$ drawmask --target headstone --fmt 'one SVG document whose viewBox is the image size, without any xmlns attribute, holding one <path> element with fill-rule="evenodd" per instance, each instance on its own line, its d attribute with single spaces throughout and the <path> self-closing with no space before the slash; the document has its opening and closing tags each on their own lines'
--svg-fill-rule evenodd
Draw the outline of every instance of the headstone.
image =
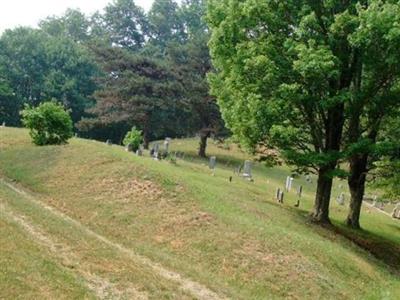
<svg viewBox="0 0 400 300">
<path fill-rule="evenodd" d="M 75 133 L 74 136 L 76 138 L 78 138 L 78 133 Z"/>
<path fill-rule="evenodd" d="M 107 145 L 111 146 L 112 144 L 112 142 L 109 138 L 106 142 Z"/>
<path fill-rule="evenodd" d="M 215 156 L 211 156 L 210 159 L 209 164 L 209 168 L 214 171 L 216 166 L 216 158 Z"/>
<path fill-rule="evenodd" d="M 164 142 L 164 151 L 167 153 L 169 153 L 169 147 L 171 138 L 170 140 L 170 138 L 166 138 Z"/>
<path fill-rule="evenodd" d="M 277 188 L 276 193 L 275 197 L 276 195 L 276 200 L 279 201 L 280 194 L 281 192 L 280 188 Z"/>
<path fill-rule="evenodd" d="M 290 177 L 288 190 L 290 193 L 293 184 L 294 178 L 292 177 Z"/>
<path fill-rule="evenodd" d="M 136 155 L 139 156 L 143 156 L 143 151 L 140 147 L 136 152 Z"/>
<path fill-rule="evenodd" d="M 294 179 L 293 177 L 289 176 L 286 179 L 285 188 L 287 192 L 291 192 L 289 191 L 291 190 Z"/>
<path fill-rule="evenodd" d="M 159 158 L 159 143 L 155 143 L 153 146 L 153 153 L 152 155 L 154 159 L 158 160 Z"/>
<path fill-rule="evenodd" d="M 128 144 L 127 146 L 126 144 L 125 151 L 129 152 L 133 152 L 133 145 L 132 144 Z"/>
<path fill-rule="evenodd" d="M 290 176 L 287 176 L 285 184 L 285 189 L 287 192 L 288 188 L 290 179 Z"/>
<path fill-rule="evenodd" d="M 244 164 L 243 173 L 243 177 L 248 179 L 251 180 L 252 178 L 252 166 L 251 161 L 246 160 Z"/>
<path fill-rule="evenodd" d="M 6 127 L 6 122 L 3 122 L 2 125 L 3 128 Z"/>
<path fill-rule="evenodd" d="M 280 191 L 279 200 L 278 199 L 279 203 L 282 203 L 283 205 L 284 199 L 284 192 L 282 191 Z"/>
<path fill-rule="evenodd" d="M 345 194 L 342 192 L 337 198 L 337 200 L 336 198 L 338 204 L 343 206 L 345 203 Z"/>
<path fill-rule="evenodd" d="M 231 175 L 229 178 L 229 182 L 232 182 L 233 177 Z"/>
<path fill-rule="evenodd" d="M 303 187 L 301 186 L 300 185 L 297 189 L 297 195 L 300 199 L 302 196 Z"/>
</svg>

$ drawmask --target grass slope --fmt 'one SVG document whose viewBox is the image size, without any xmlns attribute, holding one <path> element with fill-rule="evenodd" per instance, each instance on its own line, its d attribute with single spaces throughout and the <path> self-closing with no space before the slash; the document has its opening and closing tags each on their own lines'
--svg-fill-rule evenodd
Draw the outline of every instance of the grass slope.
<svg viewBox="0 0 400 300">
<path fill-rule="evenodd" d="M 361 221 L 365 231 L 358 233 L 349 231 L 341 224 L 347 210 L 333 202 L 331 207 L 335 230 L 325 229 L 307 223 L 307 212 L 311 208 L 315 186 L 306 184 L 302 179 L 295 180 L 306 187 L 300 209 L 292 207 L 296 200 L 294 193 L 285 196 L 285 205 L 278 205 L 273 199 L 276 188 L 282 186 L 289 171 L 286 167 L 270 169 L 257 165 L 254 172 L 255 182 L 250 183 L 235 176 L 232 183 L 227 182 L 234 165 L 247 156 L 237 151 L 224 151 L 210 145 L 209 152 L 223 158 L 230 166 L 219 165 L 215 177 L 211 176 L 204 160 L 178 161 L 177 166 L 124 152 L 122 148 L 74 138 L 69 145 L 56 147 L 36 147 L 31 144 L 27 132 L 19 129 L 0 128 L 0 171 L 2 176 L 29 190 L 41 201 L 86 226 L 91 230 L 166 267 L 202 284 L 221 296 L 237 299 L 292 298 L 359 299 L 400 299 L 400 276 L 395 270 L 400 268 L 400 223 L 371 209 L 364 209 Z M 99 250 L 108 247 L 95 240 L 88 242 L 83 233 L 28 201 L 18 196 L 3 185 L 0 190 L 0 202 L 12 213 L 26 218 L 52 240 L 74 250 L 71 255 L 79 258 L 76 266 L 67 272 L 74 280 L 66 278 L 74 287 L 67 298 L 73 298 L 74 293 L 93 293 L 96 289 L 85 288 L 82 282 L 91 282 L 85 274 L 91 274 L 107 280 L 115 290 L 124 293 L 129 287 L 148 298 L 174 298 L 179 299 L 194 296 L 179 289 L 176 283 L 153 274 L 150 270 L 115 254 L 115 249 Z M 183 151 L 194 148 L 195 140 L 173 142 L 170 148 Z M 30 274 L 17 264 L 5 277 L 13 279 L 13 273 L 28 279 Z M 2 282 L 4 298 L 12 297 L 16 287 Z M 35 242 L 20 232 L 14 241 L 22 244 Z M 26 246 L 29 256 L 41 255 L 42 259 L 51 259 L 43 253 Z M 5 232 L 24 229 L 14 225 L 6 226 Z M 60 257 L 54 257 L 51 262 L 60 267 Z M 7 234 L 1 234 L 1 243 L 8 243 Z M 10 223 L 6 213 L 2 214 L 0 220 Z M 47 269 L 37 269 L 38 273 L 45 277 Z M 29 291 L 21 290 L 22 297 L 29 295 Z M 19 255 L 11 255 L 10 260 L 19 259 Z M 337 182 L 334 194 L 340 190 Z"/>
</svg>

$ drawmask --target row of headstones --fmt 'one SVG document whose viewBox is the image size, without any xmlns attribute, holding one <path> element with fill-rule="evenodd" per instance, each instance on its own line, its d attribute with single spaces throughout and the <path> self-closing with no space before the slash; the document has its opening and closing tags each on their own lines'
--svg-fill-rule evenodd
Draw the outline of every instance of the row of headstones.
<svg viewBox="0 0 400 300">
<path fill-rule="evenodd" d="M 248 160 L 246 160 L 243 166 L 241 165 L 237 167 L 234 171 L 234 173 L 250 181 L 253 181 L 252 172 L 252 162 Z M 212 174 L 215 175 L 217 160 L 216 156 L 211 156 L 209 162 L 209 167 L 212 171 Z M 232 177 L 230 177 L 230 181 L 232 181 Z M 243 173 L 242 171 L 243 168 Z"/>
<path fill-rule="evenodd" d="M 291 191 L 293 187 L 294 178 L 290 176 L 289 175 L 286 179 L 285 185 L 285 189 L 277 188 L 276 192 L 275 197 L 278 202 L 279 203 L 283 203 L 284 201 L 285 190 L 287 193 L 291 192 Z M 297 199 L 297 203 L 294 205 L 297 207 L 301 206 L 300 205 L 300 200 L 302 196 L 303 190 L 303 186 L 301 185 L 299 185 L 296 190 Z"/>
<path fill-rule="evenodd" d="M 164 142 L 164 148 L 160 150 L 160 144 L 158 143 L 153 144 L 151 149 L 150 150 L 150 156 L 154 158 L 155 160 L 159 160 L 166 157 L 169 153 L 170 138 L 166 138 Z M 137 149 L 135 153 L 139 156 L 143 156 L 144 149 L 143 145 L 139 145 L 139 149 Z M 133 146 L 132 144 L 128 144 L 127 146 L 126 144 L 125 150 L 128 152 L 134 152 Z M 112 145 L 112 141 L 107 139 L 106 144 L 111 146 Z"/>
<path fill-rule="evenodd" d="M 158 143 L 153 144 L 150 150 L 150 156 L 156 160 L 158 160 L 165 159 L 169 154 L 169 148 L 171 139 L 169 138 L 167 138 L 164 140 L 163 147 L 161 150 L 160 143 L 156 142 Z"/>
</svg>

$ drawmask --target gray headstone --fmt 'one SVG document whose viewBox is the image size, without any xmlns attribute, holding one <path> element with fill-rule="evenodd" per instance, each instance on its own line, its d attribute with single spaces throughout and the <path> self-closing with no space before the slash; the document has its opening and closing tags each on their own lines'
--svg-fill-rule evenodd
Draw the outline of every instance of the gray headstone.
<svg viewBox="0 0 400 300">
<path fill-rule="evenodd" d="M 136 152 L 136 155 L 139 156 L 143 156 L 143 151 L 140 147 Z"/>
<path fill-rule="evenodd" d="M 243 173 L 243 177 L 251 179 L 252 177 L 252 165 L 251 161 L 246 160 L 244 164 Z"/>
<path fill-rule="evenodd" d="M 127 146 L 126 144 L 125 150 L 128 152 L 132 152 L 133 150 L 133 145 L 132 144 L 128 144 Z"/>
<path fill-rule="evenodd" d="M 275 197 L 276 195 L 276 200 L 280 201 L 279 200 L 280 194 L 281 192 L 281 190 L 282 189 L 278 188 L 277 188 L 276 193 Z"/>
<path fill-rule="evenodd" d="M 301 186 L 300 185 L 297 189 L 297 195 L 300 199 L 302 197 L 303 187 Z"/>
<path fill-rule="evenodd" d="M 164 149 L 168 154 L 169 152 L 170 138 L 166 138 L 164 142 Z"/>
<path fill-rule="evenodd" d="M 106 142 L 106 144 L 111 146 L 112 144 L 112 142 L 109 138 Z"/>
<path fill-rule="evenodd" d="M 157 160 L 159 159 L 159 143 L 155 143 L 153 146 L 153 158 Z"/>
<path fill-rule="evenodd" d="M 284 192 L 282 191 L 280 191 L 279 198 L 279 203 L 283 203 L 284 201 Z"/>
<path fill-rule="evenodd" d="M 213 156 L 211 158 L 210 156 L 209 167 L 211 170 L 214 170 L 216 166 L 216 158 L 217 157 Z"/>
</svg>

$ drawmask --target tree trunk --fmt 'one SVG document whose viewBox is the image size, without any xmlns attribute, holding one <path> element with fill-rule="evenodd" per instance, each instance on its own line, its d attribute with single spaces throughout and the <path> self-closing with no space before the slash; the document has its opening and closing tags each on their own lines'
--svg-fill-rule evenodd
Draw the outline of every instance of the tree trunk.
<svg viewBox="0 0 400 300">
<path fill-rule="evenodd" d="M 349 212 L 347 218 L 346 222 L 349 227 L 356 229 L 360 229 L 360 224 L 359 220 L 361 211 L 362 203 L 364 196 L 365 190 L 365 186 L 367 170 L 368 157 L 367 153 L 362 155 L 358 155 L 350 159 L 350 176 L 348 180 L 348 183 L 351 195 Z"/>
<path fill-rule="evenodd" d="M 150 144 L 149 136 L 147 128 L 144 128 L 143 133 L 143 145 L 144 149 L 148 150 L 149 148 L 149 142 Z"/>
<path fill-rule="evenodd" d="M 200 136 L 199 152 L 198 153 L 199 156 L 205 158 L 206 156 L 206 154 L 207 140 L 210 134 L 209 132 L 205 133 L 201 133 Z"/>
<path fill-rule="evenodd" d="M 330 224 L 329 213 L 329 208 L 331 195 L 331 191 L 333 182 L 333 177 L 329 176 L 329 172 L 334 170 L 336 166 L 332 166 L 322 168 L 319 170 L 318 175 L 317 190 L 313 212 L 311 214 L 311 218 L 313 222 L 324 224 Z"/>
</svg>

